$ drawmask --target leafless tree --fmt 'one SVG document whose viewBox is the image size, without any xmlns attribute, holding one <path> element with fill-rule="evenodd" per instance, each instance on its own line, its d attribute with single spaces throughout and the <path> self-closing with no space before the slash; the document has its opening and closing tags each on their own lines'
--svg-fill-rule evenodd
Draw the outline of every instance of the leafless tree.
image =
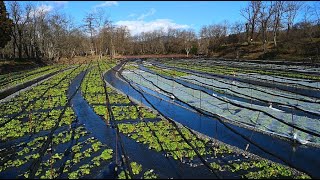
<svg viewBox="0 0 320 180">
<path fill-rule="evenodd" d="M 14 24 L 13 29 L 13 34 L 12 32 L 13 40 L 13 53 L 16 58 L 16 51 L 17 49 L 19 59 L 20 58 L 22 58 L 22 52 L 23 44 L 22 39 L 23 41 L 23 36 L 24 28 L 29 19 L 27 18 L 30 16 L 25 16 L 25 15 L 21 6 L 17 1 L 12 1 L 10 4 L 10 14 Z"/>
<path fill-rule="evenodd" d="M 209 35 L 209 31 L 207 26 L 206 25 L 202 27 L 200 31 L 200 35 L 199 44 L 200 52 L 205 54 L 208 55 L 209 37 L 210 39 Z"/>
<path fill-rule="evenodd" d="M 247 25 L 248 33 L 250 30 L 250 38 L 249 36 L 247 40 L 249 44 L 253 38 L 254 40 L 254 35 L 255 29 L 257 25 L 257 22 L 259 15 L 262 2 L 260 1 L 250 1 L 248 5 L 248 6 L 243 9 L 240 10 L 241 15 L 247 20 Z"/>
<path fill-rule="evenodd" d="M 314 37 L 316 32 L 316 28 L 313 26 L 315 25 L 313 17 L 314 15 L 313 7 L 311 5 L 305 4 L 303 7 L 303 19 L 301 23 L 300 24 L 300 29 L 302 29 L 304 35 L 308 38 L 311 43 L 313 42 L 313 37 Z"/>
<path fill-rule="evenodd" d="M 231 32 L 232 34 L 236 34 L 241 42 L 242 40 L 241 33 L 245 31 L 245 27 L 244 23 L 238 21 L 234 23 L 231 28 Z"/>
<path fill-rule="evenodd" d="M 262 40 L 264 53 L 266 52 L 267 36 L 267 31 L 270 24 L 270 20 L 272 15 L 273 15 L 274 11 L 274 7 L 273 3 L 275 2 L 270 1 L 272 2 L 264 2 L 261 4 L 261 8 L 259 14 L 259 19 L 262 35 Z"/>
<path fill-rule="evenodd" d="M 206 33 L 205 35 L 205 39 L 207 39 L 208 43 L 208 47 L 207 47 L 209 51 L 209 54 L 213 52 L 213 51 L 219 47 L 225 42 L 225 38 L 227 34 L 227 28 L 225 24 L 213 24 L 208 26 L 207 27 Z"/>
<path fill-rule="evenodd" d="M 320 2 L 316 1 L 318 2 L 314 2 L 312 6 L 313 15 L 317 25 L 320 25 Z"/>
<path fill-rule="evenodd" d="M 275 48 L 277 45 L 277 37 L 279 30 L 280 27 L 281 29 L 281 23 L 284 12 L 285 12 L 284 5 L 285 2 L 283 1 L 276 1 L 272 4 L 273 6 L 273 20 L 272 18 L 273 24 L 273 38 Z"/>
<path fill-rule="evenodd" d="M 91 55 L 95 55 L 96 51 L 95 52 L 96 46 L 95 48 L 94 38 L 93 38 L 96 32 L 97 24 L 98 24 L 96 14 L 92 13 L 88 13 L 84 19 L 85 20 L 83 20 L 85 24 L 84 25 L 85 28 L 84 28 L 86 32 L 90 34 L 91 47 L 90 48 Z"/>
<path fill-rule="evenodd" d="M 292 1 L 250 1 L 247 6 L 240 11 L 241 15 L 245 18 L 245 22 L 237 22 L 231 25 L 226 21 L 221 23 L 211 24 L 202 26 L 198 35 L 194 30 L 170 28 L 144 32 L 132 36 L 129 32 L 128 28 L 124 26 L 117 26 L 106 16 L 103 9 L 98 9 L 87 14 L 83 20 L 83 26 L 75 26 L 73 22 L 73 18 L 69 17 L 55 9 L 51 11 L 37 7 L 33 4 L 29 3 L 13 1 L 14 2 L 7 2 L 9 14 L 14 23 L 11 41 L 0 51 L 2 57 L 29 58 L 52 60 L 57 61 L 62 57 L 72 58 L 78 55 L 83 55 L 90 50 L 92 55 L 98 54 L 101 59 L 104 54 L 110 54 L 112 58 L 117 55 L 152 54 L 180 54 L 184 53 L 188 56 L 191 54 L 199 53 L 213 56 L 225 49 L 234 49 L 235 55 L 237 55 L 242 42 L 246 41 L 250 43 L 253 39 L 261 39 L 265 53 L 267 50 L 267 41 L 272 38 L 275 46 L 280 51 L 283 46 L 279 46 L 279 44 L 291 47 L 289 43 L 294 43 L 298 53 L 303 54 L 303 46 L 298 44 L 308 43 L 312 46 L 313 50 L 307 53 L 312 54 L 317 45 L 315 39 L 318 35 L 320 25 L 319 10 L 320 3 L 316 2 L 310 5 L 302 6 L 302 2 Z M 301 21 L 296 22 L 296 18 L 300 12 L 303 17 Z M 289 38 L 282 36 L 286 34 Z"/>
<path fill-rule="evenodd" d="M 297 15 L 299 10 L 302 6 L 303 3 L 300 1 L 285 1 L 284 4 L 284 17 L 287 24 L 287 34 L 288 36 L 290 31 L 293 26 L 294 21 Z"/>
<path fill-rule="evenodd" d="M 194 41 L 196 40 L 196 36 L 194 31 L 192 30 L 186 30 L 181 32 L 181 36 L 180 39 L 181 37 L 184 41 L 184 48 L 186 52 L 187 57 L 188 57 Z"/>
</svg>

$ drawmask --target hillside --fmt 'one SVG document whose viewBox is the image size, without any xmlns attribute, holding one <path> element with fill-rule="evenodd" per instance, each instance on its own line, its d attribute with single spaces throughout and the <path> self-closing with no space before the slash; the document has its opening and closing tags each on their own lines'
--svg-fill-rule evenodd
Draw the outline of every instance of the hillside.
<svg viewBox="0 0 320 180">
<path fill-rule="evenodd" d="M 267 47 L 266 53 L 263 52 L 263 46 L 262 42 L 254 42 L 251 44 L 244 43 L 240 44 L 232 44 L 222 45 L 211 54 L 212 57 L 236 59 L 238 52 L 239 59 L 245 59 L 252 60 L 256 59 L 277 60 L 282 60 L 303 61 L 320 62 L 319 52 L 320 42 L 320 38 L 313 38 L 311 43 L 310 39 L 294 40 L 287 42 L 278 42 L 278 46 L 275 48 L 273 42 L 268 42 Z"/>
</svg>

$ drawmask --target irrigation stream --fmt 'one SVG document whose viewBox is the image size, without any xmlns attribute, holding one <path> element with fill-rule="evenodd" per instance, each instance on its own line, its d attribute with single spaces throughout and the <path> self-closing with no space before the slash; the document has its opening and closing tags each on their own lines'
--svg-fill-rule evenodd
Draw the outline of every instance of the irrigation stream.
<svg viewBox="0 0 320 180">
<path fill-rule="evenodd" d="M 171 100 L 170 98 L 160 93 L 141 86 L 136 85 L 140 92 L 122 79 L 121 75 L 117 71 L 121 72 L 123 63 L 121 63 L 103 75 L 106 81 L 115 88 L 141 103 L 149 107 L 151 107 L 147 100 L 157 108 L 156 110 L 168 117 L 196 131 L 208 136 L 219 140 L 225 143 L 237 147 L 241 149 L 245 149 L 247 144 L 250 144 L 248 151 L 252 153 L 271 160 L 285 164 L 273 155 L 275 155 L 288 162 L 295 168 L 302 170 L 315 178 L 320 177 L 320 173 L 317 168 L 320 167 L 320 159 L 316 158 L 320 152 L 319 148 L 296 144 L 292 142 L 273 137 L 269 135 L 254 131 L 228 123 L 228 126 L 244 136 L 250 138 L 250 140 L 259 146 L 259 148 L 233 132 L 217 120 L 204 114 L 201 114 L 191 109 L 185 104 L 181 102 Z M 262 148 L 270 153 L 267 153 L 260 148 Z M 143 97 L 140 93 L 141 93 L 145 96 Z"/>
<path fill-rule="evenodd" d="M 167 158 L 161 153 L 148 149 L 148 146 L 138 143 L 124 135 L 121 135 L 126 153 L 132 162 L 134 161 L 142 165 L 142 168 L 157 169 L 157 173 L 160 172 L 159 175 L 162 178 L 188 178 L 192 177 L 197 178 L 213 178 L 214 176 L 206 167 L 202 166 L 195 167 L 191 167 L 187 164 L 182 163 L 171 158 Z M 77 91 L 76 95 L 71 99 L 71 105 L 80 123 L 84 124 L 87 130 L 93 133 L 93 136 L 97 138 L 102 143 L 107 145 L 113 149 L 117 148 L 116 147 L 115 138 L 116 140 L 116 131 L 105 123 L 93 110 L 92 108 L 83 97 L 80 91 Z M 68 91 L 68 97 L 75 92 L 76 89 L 80 86 L 82 77 L 86 74 L 82 72 L 72 81 Z M 107 168 L 101 173 L 99 177 L 104 178 L 112 178 L 112 172 L 109 167 L 105 167 Z"/>
</svg>

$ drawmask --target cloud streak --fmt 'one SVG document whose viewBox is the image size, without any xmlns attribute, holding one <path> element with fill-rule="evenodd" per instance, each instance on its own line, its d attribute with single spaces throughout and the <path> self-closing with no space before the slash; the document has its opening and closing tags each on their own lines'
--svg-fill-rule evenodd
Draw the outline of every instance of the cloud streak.
<svg viewBox="0 0 320 180">
<path fill-rule="evenodd" d="M 185 24 L 178 24 L 174 22 L 170 19 L 158 19 L 151 21 L 147 22 L 142 20 L 124 21 L 119 21 L 115 23 L 118 26 L 127 26 L 131 34 L 132 35 L 136 35 L 143 32 L 151 32 L 151 31 L 163 29 L 166 33 L 167 32 L 169 28 L 176 29 L 183 29 L 190 28 L 190 26 Z"/>
<path fill-rule="evenodd" d="M 141 15 L 136 19 L 138 20 L 142 20 L 147 17 L 149 16 L 153 16 L 151 15 L 155 14 L 156 10 L 153 8 L 152 8 L 146 13 Z"/>
<path fill-rule="evenodd" d="M 118 6 L 118 2 L 116 1 L 106 1 L 103 3 L 99 4 L 94 7 L 96 8 L 103 7 Z"/>
<path fill-rule="evenodd" d="M 67 1 L 53 1 L 55 8 L 60 8 L 58 9 L 62 8 L 65 8 L 69 2 Z"/>
<path fill-rule="evenodd" d="M 137 14 L 133 13 L 129 15 L 127 16 L 129 17 L 135 17 L 136 15 Z"/>
<path fill-rule="evenodd" d="M 59 4 L 67 4 L 69 2 L 67 1 L 53 1 L 54 3 Z"/>
<path fill-rule="evenodd" d="M 41 15 L 42 14 L 52 11 L 54 7 L 50 5 L 41 5 L 37 7 L 36 8 L 34 11 L 32 11 L 30 15 L 32 16 L 35 15 L 36 17 Z"/>
</svg>

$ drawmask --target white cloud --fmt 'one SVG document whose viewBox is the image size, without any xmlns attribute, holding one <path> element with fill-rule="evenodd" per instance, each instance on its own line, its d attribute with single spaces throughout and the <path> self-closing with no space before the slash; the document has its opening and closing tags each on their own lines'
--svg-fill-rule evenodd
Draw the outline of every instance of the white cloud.
<svg viewBox="0 0 320 180">
<path fill-rule="evenodd" d="M 53 1 L 54 3 L 59 4 L 67 4 L 69 2 L 67 1 Z"/>
<path fill-rule="evenodd" d="M 145 14 L 143 14 L 138 17 L 137 20 L 142 20 L 146 17 L 151 16 L 154 14 L 155 14 L 156 10 L 153 8 L 152 8 Z"/>
<path fill-rule="evenodd" d="M 105 1 L 105 2 L 95 6 L 95 8 L 101 7 L 105 7 L 116 6 L 118 5 L 118 2 L 116 1 Z"/>
<path fill-rule="evenodd" d="M 52 10 L 53 8 L 53 6 L 47 5 L 40 5 L 42 6 L 38 6 L 36 9 L 36 11 L 43 12 L 48 12 Z"/>
<path fill-rule="evenodd" d="M 133 17 L 137 15 L 134 13 L 131 14 L 127 16 L 129 17 Z"/>
<path fill-rule="evenodd" d="M 41 5 L 37 7 L 36 7 L 35 11 L 31 12 L 31 16 L 36 15 L 34 16 L 38 16 L 44 13 L 45 13 L 49 12 L 53 10 L 53 6 L 49 5 Z"/>
<path fill-rule="evenodd" d="M 119 21 L 115 23 L 116 25 L 121 26 L 127 26 L 131 34 L 132 35 L 136 35 L 143 32 L 150 32 L 156 30 L 163 29 L 166 33 L 169 28 L 175 29 L 179 29 L 190 28 L 190 26 L 188 25 L 182 24 L 178 24 L 174 22 L 170 19 L 155 19 L 157 20 L 150 21 L 148 22 L 140 20 L 126 21 Z"/>
<path fill-rule="evenodd" d="M 69 1 L 53 1 L 53 3 L 54 7 L 58 9 L 65 8 L 67 6 L 68 2 Z"/>
</svg>

